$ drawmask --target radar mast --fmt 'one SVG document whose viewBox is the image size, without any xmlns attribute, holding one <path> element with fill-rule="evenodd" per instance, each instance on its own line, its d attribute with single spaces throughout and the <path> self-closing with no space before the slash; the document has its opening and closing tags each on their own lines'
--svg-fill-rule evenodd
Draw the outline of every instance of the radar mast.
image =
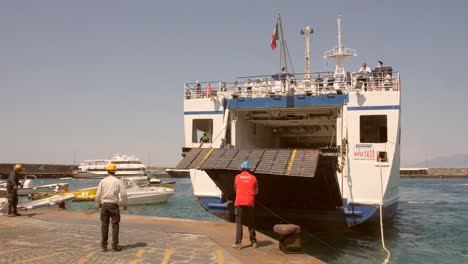
<svg viewBox="0 0 468 264">
<path fill-rule="evenodd" d="M 324 59 L 328 59 L 332 58 L 337 60 L 337 64 L 335 70 L 335 75 L 339 75 L 344 76 L 346 73 L 344 69 L 343 62 L 345 58 L 350 57 L 357 56 L 356 50 L 347 48 L 344 48 L 342 44 L 341 25 L 341 16 L 338 16 L 337 22 L 338 26 L 338 46 L 335 48 L 325 52 L 323 57 Z"/>
</svg>

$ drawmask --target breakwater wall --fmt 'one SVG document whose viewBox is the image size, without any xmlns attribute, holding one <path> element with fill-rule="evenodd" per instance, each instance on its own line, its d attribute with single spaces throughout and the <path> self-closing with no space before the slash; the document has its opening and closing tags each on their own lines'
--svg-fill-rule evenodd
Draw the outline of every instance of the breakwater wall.
<svg viewBox="0 0 468 264">
<path fill-rule="evenodd" d="M 468 178 L 468 168 L 426 168 L 414 169 L 408 168 L 410 169 L 400 169 L 400 177 L 403 178 Z"/>
<path fill-rule="evenodd" d="M 34 175 L 39 178 L 53 178 L 70 177 L 74 177 L 74 171 L 78 169 L 78 165 L 49 164 L 22 164 L 23 168 L 22 175 Z M 0 179 L 6 179 L 10 173 L 13 169 L 15 165 L 14 163 L 0 163 Z M 159 172 L 160 176 L 165 177 L 169 176 L 165 171 L 167 167 L 149 167 L 148 170 L 157 171 Z"/>
<path fill-rule="evenodd" d="M 73 177 L 73 171 L 77 169 L 77 166 L 71 165 L 47 164 L 23 164 L 23 168 L 22 175 L 34 175 L 40 178 L 50 178 L 69 177 Z M 0 166 L 0 178 L 6 178 L 14 168 L 15 164 L 11 163 L 2 163 Z"/>
</svg>

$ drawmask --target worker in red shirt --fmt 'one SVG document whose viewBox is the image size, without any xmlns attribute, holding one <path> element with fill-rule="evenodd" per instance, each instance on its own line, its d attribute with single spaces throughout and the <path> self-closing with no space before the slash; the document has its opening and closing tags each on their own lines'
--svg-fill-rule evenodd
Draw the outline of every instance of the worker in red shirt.
<svg viewBox="0 0 468 264">
<path fill-rule="evenodd" d="M 255 196 L 258 192 L 258 185 L 256 177 L 250 173 L 250 164 L 248 161 L 244 161 L 241 166 L 242 172 L 235 177 L 234 187 L 236 191 L 235 207 L 236 219 L 236 239 L 235 244 L 232 246 L 237 249 L 241 249 L 241 244 L 243 233 L 242 220 L 243 216 L 248 227 L 251 244 L 252 248 L 257 248 L 257 244 L 255 228 Z"/>
</svg>

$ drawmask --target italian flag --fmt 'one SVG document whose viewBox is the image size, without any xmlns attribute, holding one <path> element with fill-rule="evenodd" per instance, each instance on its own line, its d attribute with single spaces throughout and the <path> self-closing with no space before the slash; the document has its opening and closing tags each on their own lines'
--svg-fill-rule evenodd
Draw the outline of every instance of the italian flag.
<svg viewBox="0 0 468 264">
<path fill-rule="evenodd" d="M 279 38 L 278 27 L 278 19 L 276 25 L 272 34 L 271 42 L 270 44 L 273 51 L 277 46 L 276 42 Z"/>
</svg>

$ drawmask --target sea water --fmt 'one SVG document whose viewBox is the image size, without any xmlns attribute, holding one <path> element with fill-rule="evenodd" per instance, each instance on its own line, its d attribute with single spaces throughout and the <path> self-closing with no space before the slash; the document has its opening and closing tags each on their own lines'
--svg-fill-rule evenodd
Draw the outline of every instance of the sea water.
<svg viewBox="0 0 468 264">
<path fill-rule="evenodd" d="M 397 212 L 393 223 L 384 223 L 384 234 L 386 246 L 391 252 L 390 263 L 468 263 L 468 179 L 401 179 L 400 186 L 400 199 Z M 305 252 L 328 263 L 382 263 L 387 256 L 381 245 L 380 228 L 375 229 L 363 228 L 350 231 L 343 231 L 316 233 L 303 233 L 303 244 Z M 176 181 L 176 194 L 169 199 L 167 203 L 151 205 L 139 205 L 129 206 L 129 210 L 122 213 L 175 218 L 214 221 L 222 221 L 205 211 L 194 198 L 190 179 L 186 178 L 172 179 Z M 96 179 L 73 179 L 60 182 L 69 182 L 71 190 L 95 186 L 100 182 Z M 93 202 L 70 203 L 68 208 L 72 210 L 90 211 L 95 209 Z M 35 180 L 35 184 L 46 184 L 58 181 L 55 179 Z"/>
</svg>

